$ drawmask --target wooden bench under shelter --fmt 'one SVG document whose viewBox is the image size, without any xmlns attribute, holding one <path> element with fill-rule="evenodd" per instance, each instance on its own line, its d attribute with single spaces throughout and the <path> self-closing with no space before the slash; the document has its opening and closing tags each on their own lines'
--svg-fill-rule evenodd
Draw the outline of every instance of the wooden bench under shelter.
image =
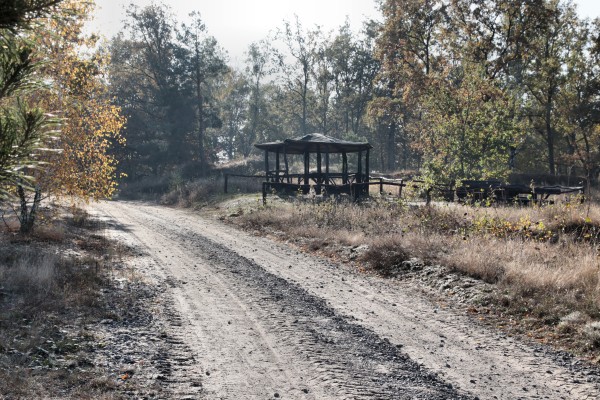
<svg viewBox="0 0 600 400">
<path fill-rule="evenodd" d="M 459 201 L 464 202 L 473 202 L 491 200 L 502 203 L 517 203 L 525 205 L 530 203 L 537 204 L 547 202 L 551 202 L 549 198 L 556 195 L 571 194 L 581 195 L 583 200 L 584 187 L 580 186 L 542 185 L 506 184 L 496 180 L 463 180 L 461 186 L 457 187 L 456 194 Z"/>
<path fill-rule="evenodd" d="M 273 191 L 282 194 L 309 194 L 312 186 L 316 195 L 331 195 L 348 194 L 356 199 L 363 195 L 367 195 L 369 190 L 369 157 L 372 146 L 367 142 L 352 142 L 331 137 L 318 133 L 312 133 L 302 137 L 254 145 L 264 151 L 265 177 L 263 184 L 263 201 L 269 192 Z M 298 173 L 290 172 L 290 157 L 302 157 L 303 170 Z M 341 171 L 332 171 L 332 155 L 341 156 Z M 349 156 L 355 156 L 356 171 L 350 172 L 348 160 Z M 311 169 L 311 155 L 314 161 Z"/>
</svg>

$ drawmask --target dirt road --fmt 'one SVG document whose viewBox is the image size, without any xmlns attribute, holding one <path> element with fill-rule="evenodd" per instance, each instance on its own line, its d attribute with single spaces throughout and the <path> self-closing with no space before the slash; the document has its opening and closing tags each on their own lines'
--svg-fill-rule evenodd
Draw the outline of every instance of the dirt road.
<svg viewBox="0 0 600 400">
<path fill-rule="evenodd" d="M 452 310 L 440 309 L 420 292 L 401 283 L 359 274 L 342 265 L 337 265 L 303 254 L 277 243 L 243 233 L 212 219 L 191 212 L 131 202 L 105 202 L 93 206 L 92 211 L 109 222 L 110 233 L 140 253 L 133 265 L 149 279 L 165 283 L 172 329 L 190 352 L 185 359 L 188 365 L 177 379 L 171 379 L 180 398 L 190 396 L 185 387 L 201 386 L 201 397 L 208 399 L 458 399 L 462 398 L 501 399 L 595 399 L 600 398 L 600 391 L 589 373 L 546 349 L 528 345 L 488 330 Z"/>
</svg>

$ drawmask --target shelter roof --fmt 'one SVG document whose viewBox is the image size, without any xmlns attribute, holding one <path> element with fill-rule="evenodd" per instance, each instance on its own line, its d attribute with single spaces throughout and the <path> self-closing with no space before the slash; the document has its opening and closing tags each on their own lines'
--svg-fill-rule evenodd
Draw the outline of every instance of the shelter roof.
<svg viewBox="0 0 600 400">
<path fill-rule="evenodd" d="M 306 152 L 315 153 L 319 152 L 326 153 L 344 153 L 364 151 L 373 148 L 368 142 L 352 142 L 330 137 L 319 133 L 313 133 L 302 137 L 287 139 L 283 141 L 272 142 L 254 145 L 256 148 L 273 152 L 284 152 L 288 154 L 302 154 Z"/>
</svg>

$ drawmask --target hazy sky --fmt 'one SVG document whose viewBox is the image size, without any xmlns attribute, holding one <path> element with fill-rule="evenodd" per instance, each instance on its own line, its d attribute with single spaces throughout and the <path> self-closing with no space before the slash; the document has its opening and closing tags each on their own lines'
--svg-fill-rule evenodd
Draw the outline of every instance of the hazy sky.
<svg viewBox="0 0 600 400">
<path fill-rule="evenodd" d="M 191 11 L 199 11 L 208 31 L 228 53 L 232 61 L 241 63 L 249 44 L 265 38 L 269 31 L 282 27 L 284 20 L 293 21 L 296 14 L 305 28 L 312 27 L 316 24 L 321 25 L 325 30 L 334 29 L 343 24 L 347 15 L 353 29 L 359 30 L 366 18 L 377 18 L 379 14 L 374 0 L 198 0 L 194 1 L 184 0 L 163 0 L 172 10 L 179 21 L 183 21 Z M 91 24 L 93 28 L 108 37 L 113 35 L 120 30 L 124 16 L 124 7 L 131 3 L 141 6 L 151 3 L 151 0 L 96 0 L 97 8 L 95 21 Z"/>
<path fill-rule="evenodd" d="M 249 44 L 266 37 L 269 31 L 281 27 L 284 20 L 292 21 L 296 14 L 306 29 L 317 24 L 327 30 L 334 29 L 343 24 L 347 15 L 353 29 L 360 29 L 365 18 L 379 18 L 375 0 L 194 0 L 162 0 L 165 4 L 169 5 L 179 21 L 183 21 L 191 11 L 199 11 L 209 33 L 214 36 L 223 48 L 228 51 L 231 61 L 235 63 L 241 63 Z M 150 4 L 152 0 L 96 0 L 97 8 L 95 19 L 91 25 L 92 29 L 108 37 L 112 36 L 121 29 L 125 6 L 131 3 L 141 6 Z M 581 16 L 592 18 L 600 17 L 600 0 L 575 0 Z"/>
</svg>

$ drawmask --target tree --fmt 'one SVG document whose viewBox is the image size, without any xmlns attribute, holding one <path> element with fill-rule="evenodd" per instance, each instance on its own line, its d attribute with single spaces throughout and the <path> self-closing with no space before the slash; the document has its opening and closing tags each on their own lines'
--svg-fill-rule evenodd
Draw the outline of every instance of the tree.
<svg viewBox="0 0 600 400">
<path fill-rule="evenodd" d="M 42 90 L 41 78 L 36 76 L 39 66 L 34 53 L 34 46 L 26 37 L 29 23 L 34 19 L 48 15 L 59 2 L 29 1 L 3 2 L 0 6 L 0 86 L 0 200 L 5 200 L 13 195 L 12 188 L 16 186 L 16 194 L 20 198 L 21 206 L 19 217 L 21 224 L 21 232 L 28 233 L 33 229 L 37 208 L 40 201 L 40 191 L 37 187 L 32 207 L 30 209 L 26 199 L 25 189 L 33 186 L 34 178 L 30 175 L 32 170 L 40 165 L 40 151 L 44 147 L 53 127 L 58 121 L 44 111 L 35 95 Z"/>
<path fill-rule="evenodd" d="M 39 51 L 43 53 L 46 60 L 41 71 L 51 83 L 49 90 L 41 97 L 46 108 L 51 110 L 62 118 L 61 130 L 53 144 L 56 151 L 44 154 L 45 167 L 37 172 L 38 184 L 45 192 L 59 197 L 68 196 L 86 200 L 97 200 L 111 197 L 116 189 L 116 177 L 117 160 L 110 150 L 113 145 L 122 144 L 123 139 L 120 133 L 125 122 L 119 107 L 112 104 L 107 90 L 106 77 L 108 61 L 108 55 L 101 51 L 95 51 L 84 57 L 82 50 L 95 48 L 97 36 L 86 37 L 83 33 L 83 25 L 87 16 L 91 13 L 92 4 L 66 0 L 62 9 L 62 18 L 47 21 L 44 32 L 40 26 L 37 35 L 31 40 L 36 40 Z"/>
<path fill-rule="evenodd" d="M 565 82 L 557 100 L 557 112 L 561 117 L 561 130 L 567 142 L 567 151 L 560 159 L 569 166 L 567 172 L 571 173 L 573 167 L 580 167 L 589 183 L 596 179 L 599 170 L 600 159 L 600 50 L 598 46 L 600 34 L 600 19 L 594 22 L 580 21 L 573 42 L 568 48 L 568 53 L 566 57 L 566 71 Z"/>
<path fill-rule="evenodd" d="M 578 135 L 594 132 L 588 118 L 578 117 L 577 122 L 572 118 L 579 113 L 570 106 L 587 96 L 586 103 L 592 105 L 593 93 L 582 89 L 594 86 L 571 80 L 568 70 L 575 70 L 575 54 L 591 54 L 587 45 L 577 43 L 578 22 L 572 3 L 553 0 L 486 1 L 482 0 L 387 0 L 382 3 L 384 21 L 375 52 L 382 65 L 375 88 L 377 94 L 370 104 L 369 115 L 386 136 L 387 168 L 394 166 L 396 144 L 409 141 L 431 168 L 436 169 L 432 160 L 458 160 L 460 167 L 439 169 L 455 176 L 471 175 L 468 159 L 474 156 L 462 152 L 465 148 L 440 139 L 460 137 L 456 122 L 470 120 L 460 110 L 464 107 L 475 121 L 486 115 L 494 129 L 479 127 L 490 135 L 491 144 L 508 153 L 510 167 L 537 168 L 539 155 L 544 154 L 548 172 L 557 173 L 556 160 L 566 160 L 565 155 L 574 155 L 577 146 L 573 127 L 579 124 Z M 495 157 L 486 146 L 480 156 L 496 159 L 499 164 L 496 173 L 504 176 L 505 157 Z M 584 71 L 579 65 L 580 76 L 590 77 L 593 73 Z M 443 157 L 434 156 L 436 149 L 445 149 Z M 466 140 L 474 138 L 468 129 L 463 132 Z M 479 94 L 470 82 L 481 84 Z M 480 174 L 488 175 L 483 166 L 479 165 Z M 447 110 L 440 109 L 435 104 L 446 104 Z M 470 104 L 472 98 L 478 98 L 479 104 Z M 490 105 L 509 107 L 494 110 Z M 540 140 L 546 152 L 539 152 Z M 517 134 L 516 127 L 526 131 Z M 473 150 L 479 145 L 471 143 Z M 503 137 L 507 140 L 495 141 Z"/>
<path fill-rule="evenodd" d="M 297 15 L 294 25 L 287 20 L 284 24 L 284 29 L 278 32 L 277 38 L 282 41 L 286 48 L 289 54 L 285 54 L 280 51 L 276 52 L 275 55 L 278 61 L 278 65 L 282 74 L 286 88 L 292 96 L 293 107 L 287 111 L 293 113 L 298 121 L 298 130 L 303 136 L 309 132 L 308 115 L 309 111 L 310 89 L 311 78 L 313 75 L 313 69 L 319 41 L 321 34 L 319 27 L 305 32 Z M 291 60 L 289 63 L 286 56 L 291 56 Z"/>
<path fill-rule="evenodd" d="M 533 42 L 542 30 L 546 29 L 548 16 L 551 14 L 546 6 L 546 0 L 501 0 L 492 2 L 483 0 L 452 0 L 447 10 L 449 22 L 444 41 L 444 46 L 448 48 L 451 57 L 458 60 L 462 60 L 481 65 L 487 77 L 494 80 L 501 80 L 506 85 L 514 84 L 521 85 L 524 64 L 531 54 Z"/>
<path fill-rule="evenodd" d="M 533 40 L 533 51 L 528 64 L 524 81 L 529 97 L 528 101 L 529 115 L 534 131 L 542 137 L 546 145 L 547 171 L 551 174 L 556 174 L 556 150 L 559 133 L 557 129 L 559 123 L 556 111 L 558 98 L 566 80 L 564 68 L 569 48 L 576 35 L 577 21 L 575 10 L 571 4 L 562 4 L 557 0 L 552 0 L 545 5 L 549 11 L 547 25 Z"/>
<path fill-rule="evenodd" d="M 190 134 L 193 130 L 194 118 L 194 109 L 182 92 L 176 69 L 176 54 L 178 50 L 175 40 L 174 28 L 176 24 L 167 6 L 154 4 L 141 9 L 132 5 L 127 11 L 126 30 L 112 39 L 109 47 L 111 92 L 127 117 L 126 136 L 128 145 L 124 157 L 123 171 L 133 179 L 148 175 L 163 175 L 179 164 L 187 162 L 192 159 L 194 149 L 186 143 Z"/>
<path fill-rule="evenodd" d="M 440 47 L 442 34 L 447 18 L 446 3 L 438 0 L 387 0 L 382 3 L 382 12 L 385 19 L 376 43 L 375 56 L 382 66 L 377 77 L 375 87 L 376 95 L 369 106 L 370 117 L 382 130 L 386 137 L 385 141 L 386 157 L 385 169 L 392 170 L 396 167 L 397 139 L 405 143 L 413 140 L 420 141 L 421 132 L 413 129 L 421 125 L 411 123 L 422 118 L 421 104 L 429 86 L 431 75 L 443 68 L 444 64 L 443 52 Z"/>
<path fill-rule="evenodd" d="M 245 144 L 244 139 L 245 133 L 244 128 L 248 120 L 248 98 L 250 91 L 249 84 L 242 74 L 232 69 L 224 79 L 221 86 L 218 91 L 217 97 L 220 111 L 220 120 L 224 122 L 219 130 L 217 140 L 222 153 L 230 160 L 234 159 L 239 153 L 245 150 Z"/>
<path fill-rule="evenodd" d="M 64 0 L 3 0 L 0 4 L 0 29 L 6 29 L 13 30 L 23 28 L 30 23 L 57 11 L 60 4 Z"/>
<path fill-rule="evenodd" d="M 241 152 L 246 159 L 249 156 L 257 139 L 259 129 L 264 125 L 265 117 L 264 119 L 265 109 L 264 98 L 262 86 L 263 81 L 266 76 L 273 71 L 269 69 L 269 64 L 272 50 L 265 40 L 260 42 L 251 44 L 247 52 L 246 67 L 245 73 L 250 84 L 249 113 L 248 117 L 249 121 L 244 135 L 241 140 Z"/>
<path fill-rule="evenodd" d="M 311 120 L 315 120 L 316 130 L 324 134 L 329 134 L 332 127 L 329 119 L 331 112 L 332 105 L 331 103 L 333 91 L 333 85 L 334 81 L 331 48 L 328 38 L 322 38 L 315 46 L 313 58 L 313 65 L 310 71 L 314 85 L 314 107 L 312 107 L 312 116 Z"/>
<path fill-rule="evenodd" d="M 0 199 L 7 197 L 12 187 L 19 185 L 32 184 L 34 180 L 28 174 L 32 168 L 36 167 L 40 162 L 38 150 L 44 146 L 48 131 L 57 121 L 46 114 L 40 106 L 34 102 L 30 95 L 35 88 L 39 87 L 40 83 L 35 81 L 33 75 L 38 67 L 32 56 L 33 49 L 30 45 L 10 31 L 0 29 L 0 46 L 3 50 L 0 54 Z"/>
<path fill-rule="evenodd" d="M 146 175 L 167 175 L 188 165 L 203 175 L 214 156 L 206 133 L 208 128 L 218 128 L 221 124 L 214 96 L 216 84 L 226 70 L 224 57 L 215 39 L 208 35 L 198 15 L 193 13 L 191 24 L 185 25 L 178 31 L 179 24 L 173 17 L 168 7 L 163 4 L 153 4 L 144 8 L 131 6 L 127 13 L 127 30 L 111 40 L 110 52 L 112 56 L 110 80 L 113 93 L 128 117 L 127 130 L 128 151 L 126 157 L 125 171 L 134 179 Z"/>
<path fill-rule="evenodd" d="M 208 164 L 208 159 L 205 147 L 205 134 L 207 128 L 217 128 L 221 126 L 218 116 L 210 106 L 212 100 L 211 83 L 226 73 L 228 69 L 225 63 L 224 56 L 215 38 L 206 34 L 206 28 L 198 13 L 193 12 L 189 15 L 193 19 L 189 25 L 183 24 L 179 39 L 181 43 L 180 54 L 181 69 L 188 84 L 192 85 L 192 91 L 196 110 L 195 115 L 196 123 L 195 129 L 198 144 L 197 152 L 202 173 L 206 171 Z"/>
<path fill-rule="evenodd" d="M 330 44 L 328 52 L 330 60 L 334 94 L 331 115 L 331 126 L 334 131 L 342 133 L 347 138 L 358 139 L 368 134 L 364 119 L 368 104 L 373 95 L 373 86 L 375 77 L 379 71 L 380 64 L 373 56 L 374 37 L 377 27 L 374 23 L 367 24 L 359 37 L 350 30 L 350 25 L 347 23 L 340 27 L 338 33 Z"/>
<path fill-rule="evenodd" d="M 0 120 L 0 148 L 1 184 L 5 188 L 7 183 L 16 184 L 16 192 L 21 204 L 20 220 L 22 232 L 27 233 L 33 229 L 36 211 L 41 199 L 42 190 L 57 196 L 73 196 L 84 199 L 108 197 L 114 192 L 116 160 L 108 154 L 108 148 L 114 139 L 118 141 L 122 120 L 118 109 L 112 106 L 105 95 L 105 82 L 101 74 L 103 57 L 100 53 L 88 58 L 81 55 L 85 46 L 94 44 L 94 39 L 90 42 L 81 35 L 83 23 L 93 4 L 65 0 L 64 2 L 47 2 L 47 8 L 43 8 L 43 1 L 22 1 L 27 10 L 16 21 L 26 28 L 37 17 L 35 30 L 21 29 L 2 30 L 2 44 L 0 82 L 0 105 L 2 109 Z M 31 207 L 26 192 L 32 188 L 35 181 L 35 191 Z M 52 18 L 38 19 L 51 12 Z M 53 130 L 60 120 L 60 131 Z M 56 117 L 41 110 L 51 110 Z"/>
<path fill-rule="evenodd" d="M 424 174 L 435 181 L 448 183 L 464 179 L 506 179 L 510 170 L 510 150 L 521 138 L 525 131 L 525 126 L 519 115 L 514 112 L 515 108 L 514 99 L 508 95 L 489 78 L 483 67 L 463 62 L 460 67 L 449 69 L 446 78 L 436 80 L 428 95 L 424 105 L 423 131 L 428 132 L 422 144 L 422 151 L 425 163 Z"/>
</svg>

